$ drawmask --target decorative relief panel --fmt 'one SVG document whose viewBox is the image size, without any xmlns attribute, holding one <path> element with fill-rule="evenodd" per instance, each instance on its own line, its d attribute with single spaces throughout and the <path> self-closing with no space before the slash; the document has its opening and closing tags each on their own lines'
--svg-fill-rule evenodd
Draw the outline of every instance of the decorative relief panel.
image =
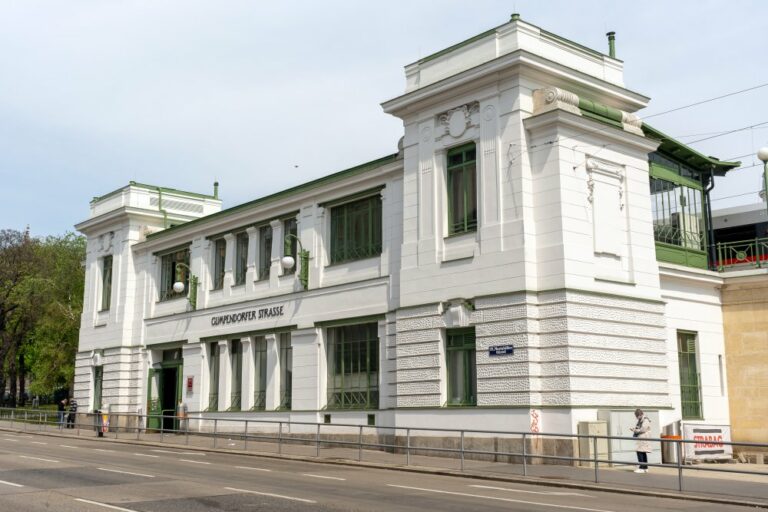
<svg viewBox="0 0 768 512">
<path fill-rule="evenodd" d="M 437 140 L 449 136 L 455 139 L 462 137 L 469 128 L 478 125 L 479 102 L 471 102 L 438 115 L 438 123 Z"/>
<path fill-rule="evenodd" d="M 594 253 L 621 257 L 622 252 L 622 243 L 625 238 L 626 228 L 626 219 L 623 213 L 624 207 L 624 193 L 625 171 L 623 166 L 593 157 L 587 156 L 586 160 L 588 200 L 592 207 L 594 233 Z"/>
</svg>

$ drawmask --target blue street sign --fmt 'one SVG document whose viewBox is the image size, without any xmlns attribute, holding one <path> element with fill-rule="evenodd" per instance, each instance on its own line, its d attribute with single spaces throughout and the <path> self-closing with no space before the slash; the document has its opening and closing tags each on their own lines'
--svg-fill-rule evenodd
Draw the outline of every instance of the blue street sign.
<svg viewBox="0 0 768 512">
<path fill-rule="evenodd" d="M 493 356 L 510 355 L 514 354 L 514 345 L 502 345 L 500 346 L 493 346 L 489 347 L 489 356 Z"/>
</svg>

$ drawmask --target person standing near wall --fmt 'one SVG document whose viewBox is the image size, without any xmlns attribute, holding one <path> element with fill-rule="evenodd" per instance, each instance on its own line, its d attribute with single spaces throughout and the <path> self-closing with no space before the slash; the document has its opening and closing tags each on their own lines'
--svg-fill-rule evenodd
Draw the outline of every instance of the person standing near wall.
<svg viewBox="0 0 768 512">
<path fill-rule="evenodd" d="M 638 438 L 636 450 L 639 464 L 638 468 L 633 472 L 637 473 L 648 473 L 648 468 L 647 464 L 648 460 L 648 454 L 652 451 L 650 442 L 645 439 L 650 438 L 651 422 L 641 409 L 636 409 L 635 414 L 637 421 L 636 425 L 629 430 L 633 432 L 633 437 Z"/>
<path fill-rule="evenodd" d="M 186 432 L 188 425 L 188 409 L 186 404 L 180 399 L 177 406 L 177 416 L 179 420 L 179 432 Z"/>
<path fill-rule="evenodd" d="M 69 402 L 69 409 L 67 419 L 67 428 L 75 429 L 76 416 L 78 405 L 76 399 L 72 398 Z"/>
<path fill-rule="evenodd" d="M 66 408 L 68 403 L 66 397 L 57 403 L 58 421 L 59 429 L 62 429 L 64 427 Z"/>
</svg>

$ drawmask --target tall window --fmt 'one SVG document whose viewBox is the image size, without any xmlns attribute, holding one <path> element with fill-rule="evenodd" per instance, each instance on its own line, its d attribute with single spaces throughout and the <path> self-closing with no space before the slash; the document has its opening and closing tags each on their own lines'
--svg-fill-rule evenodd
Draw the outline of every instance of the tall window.
<svg viewBox="0 0 768 512">
<path fill-rule="evenodd" d="M 160 300 L 162 301 L 185 296 L 189 287 L 189 274 L 187 268 L 179 264 L 189 265 L 189 249 L 185 248 L 161 256 Z M 173 289 L 174 282 L 183 282 L 185 286 L 184 292 L 176 293 Z"/>
<path fill-rule="evenodd" d="M 688 249 L 705 250 L 704 223 L 702 213 L 702 194 L 701 190 L 662 179 L 651 177 L 650 184 L 651 202 L 655 241 L 678 246 Z"/>
<path fill-rule="evenodd" d="M 290 410 L 292 403 L 292 353 L 290 333 L 281 333 L 279 336 L 279 354 L 280 376 L 280 403 L 279 408 Z"/>
<path fill-rule="evenodd" d="M 218 342 L 214 342 L 209 345 L 210 349 L 209 366 L 209 384 L 208 411 L 218 411 L 218 400 L 219 378 L 219 349 Z"/>
<path fill-rule="evenodd" d="M 259 280 L 268 279 L 270 274 L 272 243 L 272 230 L 271 226 L 267 225 L 261 227 L 259 231 L 259 259 L 258 275 L 257 277 Z"/>
<path fill-rule="evenodd" d="M 266 405 L 267 375 L 267 344 L 266 339 L 262 336 L 254 338 L 253 346 L 255 375 L 254 376 L 254 395 L 253 410 L 264 410 Z"/>
<path fill-rule="evenodd" d="M 330 257 L 331 263 L 335 263 L 372 257 L 381 254 L 382 248 L 382 222 L 381 197 L 377 195 L 334 207 L 331 210 L 331 240 Z"/>
<path fill-rule="evenodd" d="M 476 350 L 474 328 L 447 330 L 446 335 L 446 345 L 448 388 L 448 405 L 476 405 L 476 366 L 475 362 Z"/>
<path fill-rule="evenodd" d="M 104 257 L 102 261 L 102 285 L 101 310 L 104 311 L 109 310 L 111 305 L 111 292 L 112 280 L 113 256 L 109 255 Z"/>
<path fill-rule="evenodd" d="M 222 238 L 215 240 L 214 253 L 213 289 L 216 290 L 223 288 L 224 277 L 225 273 L 226 245 L 226 240 Z"/>
<path fill-rule="evenodd" d="M 477 201 L 476 178 L 476 148 L 474 143 L 449 150 L 447 157 L 448 210 L 449 234 L 458 234 L 477 230 Z"/>
<path fill-rule="evenodd" d="M 246 232 L 237 233 L 235 245 L 236 246 L 235 255 L 235 285 L 240 285 L 245 283 L 248 260 L 247 262 L 248 253 L 249 237 Z"/>
<path fill-rule="evenodd" d="M 239 411 L 241 407 L 242 375 L 242 344 L 239 339 L 231 340 L 230 348 L 231 352 L 230 357 L 231 379 L 231 404 L 229 410 L 234 411 Z"/>
<path fill-rule="evenodd" d="M 697 360 L 696 345 L 697 334 L 693 332 L 678 331 L 677 335 L 678 347 L 678 355 L 680 378 L 682 415 L 682 419 L 702 419 L 701 394 Z"/>
<path fill-rule="evenodd" d="M 94 391 L 93 410 L 100 410 L 102 406 L 102 398 L 103 376 L 103 366 L 95 366 L 94 369 Z"/>
<path fill-rule="evenodd" d="M 379 343 L 377 322 L 368 324 L 352 325 L 328 329 L 328 408 L 353 409 L 378 409 L 379 399 L 378 377 L 379 373 Z"/>
<path fill-rule="evenodd" d="M 287 274 L 295 273 L 297 266 L 298 268 L 297 253 L 298 242 L 296 238 L 297 234 L 297 223 L 296 218 L 292 218 L 284 220 L 284 245 L 283 256 L 292 256 L 296 264 L 290 269 L 283 271 Z"/>
</svg>

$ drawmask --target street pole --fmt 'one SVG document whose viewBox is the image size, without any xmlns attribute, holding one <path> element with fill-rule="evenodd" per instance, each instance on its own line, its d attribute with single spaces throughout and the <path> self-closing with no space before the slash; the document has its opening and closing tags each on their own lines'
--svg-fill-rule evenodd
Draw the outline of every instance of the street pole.
<svg viewBox="0 0 768 512">
<path fill-rule="evenodd" d="M 757 155 L 758 159 L 762 161 L 764 165 L 763 180 L 763 198 L 766 202 L 766 210 L 768 213 L 768 146 L 765 146 L 758 149 Z"/>
</svg>

